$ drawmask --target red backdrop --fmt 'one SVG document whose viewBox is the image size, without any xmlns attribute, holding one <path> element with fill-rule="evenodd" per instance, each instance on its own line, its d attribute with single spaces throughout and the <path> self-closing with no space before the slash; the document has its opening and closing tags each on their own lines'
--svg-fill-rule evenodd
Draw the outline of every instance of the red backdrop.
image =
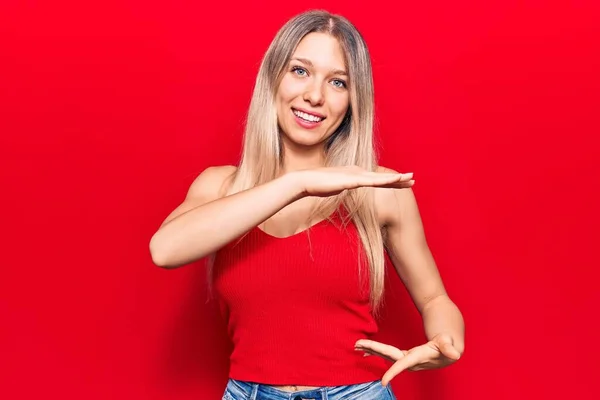
<svg viewBox="0 0 600 400">
<path fill-rule="evenodd" d="M 373 56 L 382 164 L 403 171 L 415 171 L 417 194 L 429 240 L 450 294 L 463 311 L 468 328 L 465 358 L 446 370 L 402 374 L 392 383 L 400 399 L 475 399 L 592 398 L 597 374 L 599 292 L 597 288 L 598 194 L 600 55 L 599 7 L 589 2 L 518 1 L 488 2 L 464 0 L 365 6 L 363 2 L 282 2 L 274 1 L 227 3 L 113 1 L 97 3 L 57 1 L 3 1 L 0 7 L 0 157 L 1 169 L 0 398 L 31 399 L 46 397 L 69 399 L 219 399 L 226 381 L 228 344 L 213 304 L 206 302 L 204 267 L 200 263 L 167 272 L 151 265 L 147 242 L 165 216 L 180 202 L 193 178 L 208 165 L 235 163 L 239 154 L 243 121 L 260 59 L 278 28 L 292 15 L 315 6 L 347 15 L 365 35 Z M 380 339 L 405 348 L 423 341 L 421 322 L 398 278 L 392 275 Z"/>
</svg>

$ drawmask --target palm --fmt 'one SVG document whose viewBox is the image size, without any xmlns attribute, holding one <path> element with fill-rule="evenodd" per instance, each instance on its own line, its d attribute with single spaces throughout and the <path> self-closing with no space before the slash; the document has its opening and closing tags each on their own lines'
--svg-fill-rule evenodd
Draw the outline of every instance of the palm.
<svg viewBox="0 0 600 400">
<path fill-rule="evenodd" d="M 393 346 L 370 340 L 358 340 L 355 346 L 356 350 L 365 352 L 365 356 L 374 355 L 379 356 L 393 363 L 393 364 L 384 375 L 381 382 L 385 386 L 396 376 L 405 370 L 414 371 L 429 369 L 441 368 L 449 365 L 460 359 L 460 354 L 457 349 L 453 346 L 451 337 L 444 335 L 439 335 L 426 343 L 408 350 L 401 350 Z"/>
</svg>

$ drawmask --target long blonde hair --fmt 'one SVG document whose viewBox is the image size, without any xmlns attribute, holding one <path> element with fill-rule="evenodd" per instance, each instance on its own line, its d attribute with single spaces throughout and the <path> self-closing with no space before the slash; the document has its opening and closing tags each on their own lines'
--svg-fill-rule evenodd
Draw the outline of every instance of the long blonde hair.
<svg viewBox="0 0 600 400">
<path fill-rule="evenodd" d="M 377 167 L 373 135 L 374 113 L 374 96 L 371 61 L 367 47 L 359 31 L 344 17 L 319 10 L 312 10 L 293 17 L 279 30 L 265 54 L 260 66 L 249 108 L 245 130 L 242 157 L 227 193 L 232 194 L 267 182 L 279 176 L 283 155 L 275 103 L 275 94 L 292 55 L 300 41 L 309 33 L 317 32 L 330 34 L 338 40 L 344 52 L 349 75 L 350 104 L 348 112 L 339 127 L 326 143 L 326 166 L 358 166 L 373 172 Z M 339 195 L 319 200 L 311 218 L 316 216 L 328 218 L 343 205 L 347 212 L 347 222 L 352 221 L 356 226 L 364 251 L 359 251 L 359 267 L 366 257 L 369 266 L 370 300 L 373 313 L 377 314 L 383 296 L 384 282 L 384 255 L 382 234 L 375 212 L 372 189 L 362 188 L 343 192 Z"/>
</svg>

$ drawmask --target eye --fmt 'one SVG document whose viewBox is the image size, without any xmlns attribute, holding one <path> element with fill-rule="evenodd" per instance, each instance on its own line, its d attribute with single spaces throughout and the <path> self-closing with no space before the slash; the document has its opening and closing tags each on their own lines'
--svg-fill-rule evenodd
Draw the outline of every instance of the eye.
<svg viewBox="0 0 600 400">
<path fill-rule="evenodd" d="M 306 69 L 303 68 L 298 66 L 294 66 L 292 69 L 292 72 L 299 76 L 306 76 L 307 72 Z"/>
<path fill-rule="evenodd" d="M 334 79 L 332 82 L 333 85 L 339 88 L 346 88 L 346 86 L 347 86 L 345 81 L 338 79 Z"/>
</svg>

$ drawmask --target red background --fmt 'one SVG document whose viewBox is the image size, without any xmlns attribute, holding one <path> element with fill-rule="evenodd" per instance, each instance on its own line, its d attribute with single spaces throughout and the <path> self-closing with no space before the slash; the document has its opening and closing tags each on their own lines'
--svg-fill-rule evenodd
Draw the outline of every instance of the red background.
<svg viewBox="0 0 600 400">
<path fill-rule="evenodd" d="M 0 7 L 0 198 L 2 203 L 0 277 L 0 397 L 7 399 L 219 399 L 226 381 L 228 345 L 213 304 L 206 304 L 204 269 L 200 263 L 167 272 L 151 265 L 147 242 L 165 216 L 180 202 L 193 178 L 207 166 L 235 163 L 239 154 L 243 121 L 260 59 L 278 28 L 293 14 L 317 6 L 349 17 L 363 33 L 372 51 L 383 165 L 415 174 L 417 194 L 429 240 L 450 294 L 466 316 L 467 344 L 463 360 L 446 370 L 402 374 L 392 382 L 399 399 L 477 399 L 596 398 L 599 293 L 597 279 L 598 214 L 600 47 L 599 8 L 594 1 L 453 1 L 407 2 L 394 6 L 341 1 L 211 3 L 119 1 L 96 3 L 57 1 L 3 1 Z M 380 340 L 406 348 L 424 340 L 419 318 L 397 277 L 392 275 Z"/>
</svg>

